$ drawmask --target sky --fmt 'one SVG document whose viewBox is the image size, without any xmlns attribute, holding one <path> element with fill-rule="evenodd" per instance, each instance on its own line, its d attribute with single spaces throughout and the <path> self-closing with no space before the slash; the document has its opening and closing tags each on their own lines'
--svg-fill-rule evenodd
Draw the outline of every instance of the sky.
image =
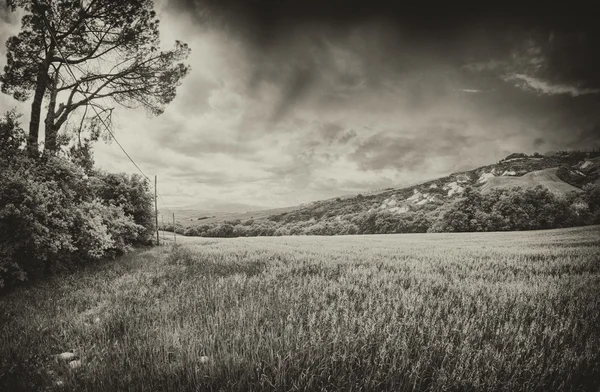
<svg viewBox="0 0 600 392">
<path fill-rule="evenodd" d="M 166 49 L 179 39 L 189 44 L 191 73 L 183 80 L 176 97 L 161 116 L 151 117 L 142 110 L 118 109 L 113 124 L 116 137 L 148 177 L 157 176 L 164 206 L 235 211 L 289 206 L 338 196 L 409 185 L 496 162 L 513 152 L 542 153 L 555 150 L 600 148 L 600 36 L 592 13 L 574 6 L 567 11 L 548 7 L 530 14 L 504 6 L 468 8 L 453 4 L 432 10 L 431 5 L 393 6 L 386 1 L 322 0 L 155 0 L 162 42 Z M 98 142 L 93 149 L 97 166 L 109 171 L 138 172 L 115 143 Z M 0 42 L 19 31 L 19 17 L 0 6 Z M 0 96 L 1 110 L 17 107 L 28 119 L 29 103 L 20 104 L 8 96 Z M 0 67 L 6 63 L 5 46 L 0 46 Z"/>
</svg>

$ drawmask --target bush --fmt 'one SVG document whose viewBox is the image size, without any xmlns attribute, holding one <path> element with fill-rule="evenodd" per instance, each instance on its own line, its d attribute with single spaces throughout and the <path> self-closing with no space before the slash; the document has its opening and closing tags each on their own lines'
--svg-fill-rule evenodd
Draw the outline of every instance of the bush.
<svg viewBox="0 0 600 392">
<path fill-rule="evenodd" d="M 136 224 L 145 228 L 139 234 L 137 242 L 145 242 L 149 241 L 153 234 L 154 230 L 155 218 L 153 208 L 153 197 L 150 191 L 148 182 L 140 176 L 136 174 L 130 176 L 123 173 L 108 173 L 96 170 L 93 174 L 94 177 L 92 193 L 98 196 L 104 203 L 121 207 L 126 215 L 131 216 Z"/>
<path fill-rule="evenodd" d="M 151 217 L 152 199 L 146 183 L 136 176 L 114 175 L 91 171 L 88 175 L 83 168 L 65 157 L 57 156 L 28 157 L 23 150 L 24 135 L 13 112 L 0 121 L 0 220 L 0 288 L 46 273 L 71 267 L 80 263 L 125 253 L 131 245 L 146 241 L 153 228 Z"/>
<path fill-rule="evenodd" d="M 13 163 L 0 171 L 0 218 L 2 230 L 3 260 L 0 264 L 8 264 L 14 267 L 18 266 L 17 271 L 2 271 L 5 275 L 18 276 L 23 279 L 29 274 L 35 274 L 51 270 L 63 254 L 69 254 L 76 249 L 73 243 L 70 229 L 73 225 L 75 215 L 71 208 L 75 202 L 76 193 L 71 191 L 73 177 L 68 172 L 69 168 L 61 160 L 51 159 L 43 163 L 26 157 L 18 157 Z M 0 276 L 0 285 L 4 284 L 5 279 Z M 44 168 L 39 167 L 43 164 Z"/>
<path fill-rule="evenodd" d="M 132 244 L 137 242 L 141 233 L 145 232 L 146 228 L 137 224 L 129 217 L 125 213 L 121 206 L 107 205 L 102 204 L 101 199 L 95 199 L 90 202 L 85 202 L 78 206 L 76 213 L 77 217 L 75 226 L 76 230 L 75 245 L 79 251 L 81 256 L 93 259 L 98 259 L 109 256 L 114 256 L 123 254 L 130 250 Z"/>
</svg>

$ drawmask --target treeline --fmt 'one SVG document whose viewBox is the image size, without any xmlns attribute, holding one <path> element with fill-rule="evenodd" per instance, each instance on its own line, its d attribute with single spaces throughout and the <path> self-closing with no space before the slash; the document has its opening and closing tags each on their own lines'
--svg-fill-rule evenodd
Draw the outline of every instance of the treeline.
<svg viewBox="0 0 600 392">
<path fill-rule="evenodd" d="M 47 273 L 71 268 L 90 261 L 126 253 L 132 245 L 147 243 L 154 229 L 152 203 L 153 199 L 146 182 L 141 177 L 107 173 L 94 169 L 89 143 L 71 148 L 68 152 L 38 156 L 25 152 L 25 134 L 19 126 L 15 112 L 9 112 L 4 118 L 0 118 L 0 288 Z"/>
<path fill-rule="evenodd" d="M 486 195 L 468 188 L 462 196 L 446 208 L 441 209 L 439 217 L 429 230 L 431 232 L 458 232 L 531 230 L 560 228 L 596 224 L 600 224 L 600 184 L 591 184 L 584 187 L 583 192 L 579 193 L 572 192 L 564 197 L 557 196 L 541 186 L 530 188 L 495 189 Z"/>
<path fill-rule="evenodd" d="M 565 197 L 557 196 L 541 186 L 530 188 L 497 189 L 485 194 L 468 187 L 461 197 L 448 204 L 423 206 L 419 209 L 400 214 L 395 214 L 388 211 L 369 211 L 350 213 L 332 216 L 320 209 L 306 210 L 294 217 L 301 219 L 292 221 L 287 217 L 276 216 L 265 220 L 230 221 L 214 224 L 207 224 L 185 228 L 179 225 L 175 228 L 177 233 L 189 236 L 216 237 L 272 236 L 293 235 L 327 235 L 449 232 L 500 231 L 548 229 L 595 224 L 600 224 L 600 184 L 586 185 L 583 192 L 570 194 Z M 166 231 L 173 231 L 173 225 L 165 226 Z"/>
</svg>

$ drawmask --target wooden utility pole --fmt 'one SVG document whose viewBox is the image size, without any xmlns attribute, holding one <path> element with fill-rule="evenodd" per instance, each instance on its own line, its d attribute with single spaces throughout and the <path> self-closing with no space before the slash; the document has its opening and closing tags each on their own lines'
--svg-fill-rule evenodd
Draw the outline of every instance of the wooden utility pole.
<svg viewBox="0 0 600 392">
<path fill-rule="evenodd" d="M 155 174 L 155 199 L 154 197 L 155 205 L 155 215 L 156 227 L 156 231 L 157 245 L 160 245 L 159 233 L 158 220 L 157 200 L 157 177 Z"/>
<path fill-rule="evenodd" d="M 164 228 L 165 230 L 164 221 L 164 216 L 165 215 L 161 214 L 161 218 L 163 230 L 162 237 L 164 242 L 165 237 Z"/>
<path fill-rule="evenodd" d="M 174 239 L 174 243 L 176 243 L 176 236 L 175 221 L 175 215 L 173 212 L 173 227 Z"/>
</svg>

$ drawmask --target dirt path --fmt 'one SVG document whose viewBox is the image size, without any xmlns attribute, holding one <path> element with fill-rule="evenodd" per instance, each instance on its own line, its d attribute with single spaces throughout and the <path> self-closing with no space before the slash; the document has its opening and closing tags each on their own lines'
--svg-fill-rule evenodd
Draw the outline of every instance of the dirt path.
<svg viewBox="0 0 600 392">
<path fill-rule="evenodd" d="M 161 243 L 171 244 L 175 242 L 174 238 L 174 234 L 171 232 L 163 231 L 159 231 L 159 235 Z M 176 235 L 176 242 L 179 243 L 202 242 L 203 238 L 201 237 L 188 237 L 178 234 Z"/>
</svg>

